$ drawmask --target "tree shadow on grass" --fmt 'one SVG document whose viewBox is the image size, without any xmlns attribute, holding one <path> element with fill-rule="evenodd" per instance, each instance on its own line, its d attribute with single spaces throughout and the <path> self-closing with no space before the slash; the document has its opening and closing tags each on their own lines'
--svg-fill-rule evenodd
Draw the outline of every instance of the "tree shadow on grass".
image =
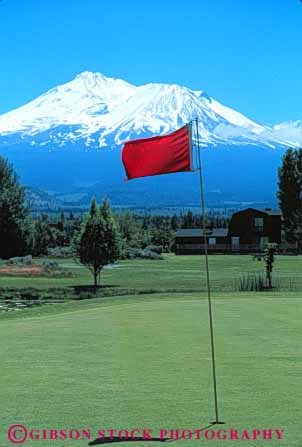
<svg viewBox="0 0 302 447">
<path fill-rule="evenodd" d="M 80 294 L 84 292 L 93 292 L 96 290 L 100 290 L 113 288 L 117 288 L 120 286 L 118 285 L 104 285 L 100 284 L 96 289 L 94 285 L 82 285 L 70 286 L 70 287 L 74 292 L 76 294 Z"/>
<path fill-rule="evenodd" d="M 78 285 L 74 286 L 69 286 L 69 289 L 72 290 L 73 298 L 79 300 L 105 296 L 106 295 L 113 295 L 113 291 L 117 289 L 120 286 L 114 285 L 100 285 L 96 287 L 92 285 Z M 106 294 L 106 290 L 108 291 Z M 111 290 L 112 292 L 109 291 Z"/>
<path fill-rule="evenodd" d="M 147 439 L 143 437 L 136 437 L 130 438 L 114 436 L 110 436 L 108 437 L 104 437 L 98 438 L 93 441 L 89 442 L 88 446 L 93 446 L 103 444 L 111 443 L 130 442 L 137 442 L 141 441 L 148 442 L 174 442 L 181 439 L 162 438 L 158 437 L 147 438 Z M 202 431 L 206 430 L 215 425 L 216 424 L 208 424 L 208 425 L 200 429 Z"/>
<path fill-rule="evenodd" d="M 164 442 L 169 441 L 169 438 L 161 438 L 157 437 L 147 438 L 147 439 L 143 437 L 125 438 L 115 436 L 111 437 L 98 438 L 93 441 L 92 441 L 87 445 L 91 446 L 110 443 L 131 442 L 136 442 L 140 441 L 149 442 Z"/>
</svg>

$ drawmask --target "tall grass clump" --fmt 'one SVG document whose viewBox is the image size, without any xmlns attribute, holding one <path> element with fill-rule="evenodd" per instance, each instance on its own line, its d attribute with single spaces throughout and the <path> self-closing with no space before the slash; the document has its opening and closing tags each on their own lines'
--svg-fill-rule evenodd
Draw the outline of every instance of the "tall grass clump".
<svg viewBox="0 0 302 447">
<path fill-rule="evenodd" d="M 258 292 L 270 290 L 272 289 L 269 287 L 267 279 L 265 275 L 261 273 L 249 273 L 242 276 L 236 280 L 235 285 L 235 290 L 241 292 Z M 274 281 L 274 289 L 280 289 L 280 281 Z"/>
</svg>

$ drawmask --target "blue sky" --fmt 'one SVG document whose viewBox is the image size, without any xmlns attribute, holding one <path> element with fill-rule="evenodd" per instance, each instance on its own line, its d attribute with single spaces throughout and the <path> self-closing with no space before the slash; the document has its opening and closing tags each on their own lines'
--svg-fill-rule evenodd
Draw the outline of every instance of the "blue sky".
<svg viewBox="0 0 302 447">
<path fill-rule="evenodd" d="M 196 0 L 192 1 L 164 0 L 72 0 L 1 0 L 0 4 L 1 56 L 0 83 L 0 113 L 4 113 L 29 101 L 49 89 L 72 79 L 75 75 L 84 70 L 99 71 L 108 76 L 122 78 L 137 85 L 149 82 L 178 83 L 192 88 L 205 90 L 221 102 L 260 122 L 269 124 L 294 119 L 302 119 L 302 3 L 298 0 Z"/>
</svg>

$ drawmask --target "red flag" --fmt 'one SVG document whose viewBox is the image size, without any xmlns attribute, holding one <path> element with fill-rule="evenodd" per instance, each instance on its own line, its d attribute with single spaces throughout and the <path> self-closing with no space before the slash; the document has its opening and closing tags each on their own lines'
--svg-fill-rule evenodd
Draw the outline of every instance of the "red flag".
<svg viewBox="0 0 302 447">
<path fill-rule="evenodd" d="M 190 125 L 186 125 L 178 130 L 165 136 L 158 136 L 130 141 L 125 143 L 122 152 L 122 159 L 128 180 L 141 177 L 172 173 L 184 171 L 193 171 L 193 165 L 191 151 L 191 130 Z"/>
</svg>

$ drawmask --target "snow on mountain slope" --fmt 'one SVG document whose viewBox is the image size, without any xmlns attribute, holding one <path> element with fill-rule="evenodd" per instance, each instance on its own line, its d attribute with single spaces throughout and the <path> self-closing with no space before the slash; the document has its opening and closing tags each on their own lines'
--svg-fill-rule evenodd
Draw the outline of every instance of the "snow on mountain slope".
<svg viewBox="0 0 302 447">
<path fill-rule="evenodd" d="M 221 104 L 202 91 L 194 91 L 178 85 L 160 84 L 152 83 L 137 87 L 121 80 L 106 77 L 99 73 L 83 72 L 72 81 L 57 87 L 51 90 L 24 106 L 0 116 L 0 137 L 25 140 L 33 146 L 54 145 L 61 147 L 71 142 L 80 141 L 87 147 L 96 148 L 117 146 L 130 139 L 169 132 L 198 117 L 200 134 L 203 145 L 230 144 L 264 145 L 274 147 L 280 143 L 282 132 L 259 125 L 237 112 Z"/>
<path fill-rule="evenodd" d="M 265 131 L 265 128 L 253 122 L 239 113 L 220 104 L 205 94 L 193 91 L 187 88 L 176 85 L 156 84 L 148 84 L 137 88 L 136 94 L 127 100 L 127 108 L 118 108 L 109 115 L 100 117 L 99 126 L 105 129 L 99 141 L 101 145 L 106 145 L 106 138 L 113 134 L 115 135 L 114 143 L 119 144 L 133 137 L 141 137 L 150 134 L 164 134 L 177 128 L 197 117 L 199 121 L 199 130 L 201 138 L 204 144 L 235 143 L 234 135 L 243 137 L 248 141 L 259 140 L 258 134 Z M 225 128 L 231 132 L 232 138 L 224 135 Z"/>
<path fill-rule="evenodd" d="M 72 81 L 52 89 L 26 105 L 3 115 L 0 118 L 0 132 L 17 132 L 21 131 L 33 134 L 43 131 L 57 125 L 71 125 L 75 124 L 88 125 L 91 119 L 99 114 L 104 114 L 109 113 L 135 93 L 135 87 L 121 80 L 110 79 L 98 73 L 83 72 Z"/>
<path fill-rule="evenodd" d="M 299 121 L 293 121 L 281 123 L 273 126 L 273 128 L 272 128 L 274 136 L 279 138 L 280 140 L 285 141 L 290 145 L 297 146 L 302 146 L 302 120 L 297 120 Z"/>
</svg>

